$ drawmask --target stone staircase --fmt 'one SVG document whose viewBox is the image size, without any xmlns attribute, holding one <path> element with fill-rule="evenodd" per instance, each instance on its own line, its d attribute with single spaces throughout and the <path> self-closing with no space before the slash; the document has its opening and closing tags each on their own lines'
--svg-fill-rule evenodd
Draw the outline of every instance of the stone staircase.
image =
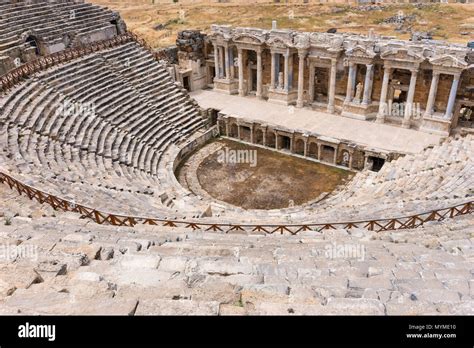
<svg viewBox="0 0 474 348">
<path fill-rule="evenodd" d="M 91 55 L 37 74 L 0 98 L 0 135 L 3 151 L 1 155 L 3 170 L 9 170 L 28 182 L 41 186 L 48 192 L 103 209 L 137 214 L 177 213 L 161 205 L 159 167 L 164 167 L 161 156 L 171 146 L 185 142 L 188 137 L 201 129 L 205 122 L 201 117 L 197 108 L 188 95 L 175 85 L 164 66 L 154 60 L 150 53 L 135 43 L 128 43 L 119 47 Z M 126 206 L 133 207 L 127 212 Z M 111 197 L 115 203 L 110 204 Z"/>
<path fill-rule="evenodd" d="M 118 227 L 98 225 L 69 213 L 58 213 L 37 206 L 0 186 L 0 196 L 7 204 L 0 209 L 0 245 L 16 249 L 16 258 L 0 259 L 0 314 L 103 314 L 132 315 L 171 314 L 234 315 L 257 314 L 263 315 L 286 314 L 355 314 L 384 315 L 473 314 L 473 216 L 467 216 L 430 224 L 418 229 L 376 233 L 363 230 L 330 230 L 322 234 L 307 231 L 299 235 L 223 234 L 207 232 L 193 232 L 156 226 Z"/>
</svg>

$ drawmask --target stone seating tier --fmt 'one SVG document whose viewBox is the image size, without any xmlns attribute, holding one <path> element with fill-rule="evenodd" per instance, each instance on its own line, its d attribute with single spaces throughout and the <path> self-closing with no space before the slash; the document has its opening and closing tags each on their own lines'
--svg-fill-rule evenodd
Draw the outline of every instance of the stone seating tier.
<svg viewBox="0 0 474 348">
<path fill-rule="evenodd" d="M 473 314 L 472 267 L 473 250 L 470 238 L 473 221 L 472 215 L 430 224 L 416 230 L 374 233 L 362 230 L 331 230 L 324 233 L 305 232 L 300 235 L 225 234 L 165 228 L 161 226 L 139 226 L 135 228 L 103 226 L 78 218 L 75 214 L 56 212 L 0 186 L 0 199 L 5 203 L 0 212 L 0 242 L 24 254 L 29 251 L 36 256 L 0 259 L 0 314 L 107 314 L 140 315 L 148 314 L 261 315 L 323 314 L 408 315 Z"/>
</svg>

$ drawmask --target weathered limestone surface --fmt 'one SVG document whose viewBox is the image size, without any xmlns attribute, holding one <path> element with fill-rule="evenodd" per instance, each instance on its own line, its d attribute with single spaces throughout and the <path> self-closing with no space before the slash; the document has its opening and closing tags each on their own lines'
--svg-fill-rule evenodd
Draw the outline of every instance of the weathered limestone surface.
<svg viewBox="0 0 474 348">
<path fill-rule="evenodd" d="M 201 315 L 274 315 L 355 314 L 382 315 L 473 314 L 473 276 L 472 259 L 473 217 L 467 216 L 432 224 L 416 230 L 377 233 L 360 230 L 346 231 L 342 230 L 330 231 L 326 234 L 307 233 L 301 236 L 278 235 L 274 236 L 237 235 L 206 232 L 192 232 L 155 226 L 132 229 L 97 225 L 69 214 L 58 214 L 50 218 L 47 207 L 30 205 L 29 201 L 0 186 L 0 196 L 8 205 L 0 211 L 0 246 L 14 246 L 30 253 L 17 253 L 17 257 L 9 259 L 5 253 L 0 260 L 0 314 L 24 314 Z M 8 220 L 8 206 L 25 203 L 15 219 Z M 23 218 L 38 210 L 46 216 L 34 219 L 34 224 Z M 131 249 L 121 247 L 120 240 L 137 243 L 142 247 Z M 108 247 L 107 257 L 101 257 Z M 85 261 L 79 263 L 75 256 Z"/>
</svg>

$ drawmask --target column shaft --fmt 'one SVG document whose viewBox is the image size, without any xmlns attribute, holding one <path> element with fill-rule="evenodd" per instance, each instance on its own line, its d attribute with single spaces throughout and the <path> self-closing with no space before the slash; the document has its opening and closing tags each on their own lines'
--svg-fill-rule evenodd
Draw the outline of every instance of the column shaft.
<svg viewBox="0 0 474 348">
<path fill-rule="evenodd" d="M 288 91 L 293 89 L 293 54 L 290 54 L 288 58 Z"/>
<path fill-rule="evenodd" d="M 235 77 L 234 59 L 233 47 L 229 47 L 229 56 L 230 74 L 230 79 L 234 79 Z"/>
<path fill-rule="evenodd" d="M 289 71 L 290 67 L 289 66 L 289 53 L 286 53 L 284 56 L 284 88 L 286 92 L 288 92 L 290 87 L 289 82 Z"/>
<path fill-rule="evenodd" d="M 314 86 L 315 78 L 315 68 L 313 64 L 310 65 L 309 74 L 309 84 L 308 88 L 309 94 L 309 103 L 311 104 L 314 100 L 315 99 L 314 92 L 315 84 Z"/>
<path fill-rule="evenodd" d="M 376 122 L 380 123 L 384 123 L 385 117 L 388 112 L 387 103 L 386 101 L 387 99 L 388 86 L 391 72 L 391 68 L 389 67 L 384 67 L 384 72 L 382 85 L 381 90 L 381 94 L 379 104 L 379 110 L 377 116 Z"/>
<path fill-rule="evenodd" d="M 263 51 L 259 50 L 257 52 L 257 84 L 256 97 L 261 99 L 262 95 L 262 52 Z"/>
<path fill-rule="evenodd" d="M 409 128 L 410 126 L 410 122 L 413 110 L 413 103 L 416 85 L 417 75 L 417 70 L 412 70 L 411 72 L 411 76 L 409 88 L 408 92 L 407 97 L 404 114 L 404 118 L 402 124 L 403 128 Z"/>
<path fill-rule="evenodd" d="M 371 100 L 372 91 L 373 79 L 374 73 L 373 64 L 367 64 L 366 67 L 366 73 L 364 85 L 364 91 L 362 103 L 363 105 L 367 105 L 370 104 Z"/>
<path fill-rule="evenodd" d="M 306 53 L 302 53 L 298 55 L 299 59 L 298 81 L 298 94 L 296 107 L 303 107 L 304 99 L 303 101 L 304 95 L 304 69 L 305 57 Z"/>
<path fill-rule="evenodd" d="M 356 64 L 351 62 L 349 64 L 348 81 L 347 85 L 345 103 L 349 103 L 352 101 L 354 94 L 355 87 L 356 81 L 356 76 L 357 68 Z"/>
<path fill-rule="evenodd" d="M 335 92 L 336 84 L 336 65 L 337 61 L 335 58 L 331 60 L 330 76 L 329 87 L 328 104 L 327 111 L 330 113 L 334 113 Z"/>
<path fill-rule="evenodd" d="M 276 57 L 276 53 L 272 52 L 271 55 L 271 84 L 270 88 L 273 89 L 275 88 L 276 84 L 276 74 L 277 76 L 276 69 L 277 60 Z"/>
<path fill-rule="evenodd" d="M 447 119 L 451 119 L 455 102 L 458 87 L 459 83 L 460 75 L 454 75 L 452 84 L 450 92 L 447 106 L 446 110 L 445 115 L 444 117 Z"/>
<path fill-rule="evenodd" d="M 439 80 L 440 73 L 435 71 L 433 71 L 432 79 L 430 87 L 428 99 L 425 112 L 425 116 L 431 117 L 433 114 L 433 109 L 436 98 L 437 91 Z"/>
<path fill-rule="evenodd" d="M 219 78 L 224 78 L 224 64 L 223 51 L 223 47 L 221 46 L 218 47 L 219 53 Z"/>
<path fill-rule="evenodd" d="M 229 53 L 229 49 L 228 47 L 224 47 L 225 65 L 225 77 L 226 79 L 230 79 L 230 64 Z"/>
<path fill-rule="evenodd" d="M 243 96 L 245 95 L 244 90 L 244 85 L 243 66 L 243 52 L 241 48 L 238 48 L 238 69 L 239 89 L 239 96 Z"/>
<path fill-rule="evenodd" d="M 218 49 L 217 44 L 214 44 L 214 53 L 215 71 L 215 78 L 218 79 L 219 77 L 219 60 Z"/>
</svg>

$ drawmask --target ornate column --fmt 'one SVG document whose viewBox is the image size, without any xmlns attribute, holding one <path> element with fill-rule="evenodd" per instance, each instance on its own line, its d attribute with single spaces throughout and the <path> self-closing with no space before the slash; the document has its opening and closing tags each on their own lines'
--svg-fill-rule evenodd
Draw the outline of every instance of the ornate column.
<svg viewBox="0 0 474 348">
<path fill-rule="evenodd" d="M 317 158 L 320 162 L 321 158 L 321 144 L 319 143 L 317 143 L 318 151 Z"/>
<path fill-rule="evenodd" d="M 362 103 L 363 105 L 367 105 L 371 103 L 372 88 L 373 84 L 374 70 L 374 65 L 372 64 L 366 64 L 366 72 L 364 86 L 364 91 Z"/>
<path fill-rule="evenodd" d="M 229 134 L 229 123 L 228 119 L 225 119 L 225 128 L 226 134 L 225 134 L 228 138 Z"/>
<path fill-rule="evenodd" d="M 277 69 L 278 68 L 279 70 L 279 63 L 277 67 L 277 53 L 273 52 L 271 52 L 271 86 L 270 86 L 273 90 L 276 86 L 276 80 L 278 74 Z"/>
<path fill-rule="evenodd" d="M 351 62 L 349 62 L 348 80 L 347 84 L 346 95 L 344 103 L 349 103 L 351 102 L 353 97 L 356 79 L 355 80 L 356 74 L 356 67 L 355 63 Z"/>
<path fill-rule="evenodd" d="M 229 56 L 230 74 L 230 79 L 234 79 L 235 77 L 234 61 L 233 48 L 231 47 L 229 47 Z"/>
<path fill-rule="evenodd" d="M 288 91 L 292 90 L 293 88 L 293 55 L 291 52 L 288 57 Z"/>
<path fill-rule="evenodd" d="M 220 67 L 219 66 L 219 61 L 218 48 L 217 44 L 214 44 L 214 52 L 215 70 L 215 78 L 218 79 L 220 75 L 219 72 Z"/>
<path fill-rule="evenodd" d="M 415 69 L 411 70 L 411 76 L 409 88 L 408 92 L 407 97 L 404 114 L 404 118 L 402 122 L 402 127 L 407 128 L 411 127 L 410 126 L 410 121 L 413 108 L 413 102 L 415 91 L 417 76 L 418 69 Z"/>
<path fill-rule="evenodd" d="M 223 52 L 223 47 L 221 46 L 218 47 L 219 55 L 219 78 L 224 78 L 224 69 Z"/>
<path fill-rule="evenodd" d="M 289 68 L 290 70 L 289 63 L 289 52 L 287 51 L 284 56 L 284 88 L 286 92 L 288 92 L 290 87 L 289 82 Z"/>
<path fill-rule="evenodd" d="M 306 136 L 304 139 L 304 157 L 307 157 L 308 140 L 308 139 Z"/>
<path fill-rule="evenodd" d="M 387 105 L 387 101 L 386 103 L 387 97 L 388 87 L 391 71 L 391 67 L 385 65 L 384 69 L 383 82 L 382 81 L 381 94 L 379 104 L 379 109 L 376 120 L 377 123 L 384 123 L 386 114 L 388 112 Z"/>
<path fill-rule="evenodd" d="M 228 81 L 230 78 L 230 66 L 229 51 L 229 47 L 225 46 L 227 47 L 224 47 L 225 65 L 225 77 Z"/>
<path fill-rule="evenodd" d="M 460 74 L 455 74 L 454 76 L 453 74 L 453 79 L 446 110 L 444 117 L 446 119 L 451 119 L 455 102 L 458 87 L 460 78 Z"/>
<path fill-rule="evenodd" d="M 262 129 L 263 138 L 262 145 L 265 146 L 266 146 L 266 127 L 265 127 L 263 128 Z"/>
<path fill-rule="evenodd" d="M 299 51 L 298 54 L 299 60 L 298 81 L 298 94 L 296 106 L 299 107 L 303 107 L 304 102 L 303 97 L 304 99 L 304 68 L 305 58 L 307 51 L 305 50 L 303 51 Z"/>
<path fill-rule="evenodd" d="M 331 61 L 330 78 L 329 85 L 329 89 L 328 102 L 327 111 L 330 113 L 334 113 L 335 92 L 336 84 L 336 67 L 337 59 L 332 57 Z"/>
<path fill-rule="evenodd" d="M 314 100 L 315 96 L 314 95 L 314 91 L 315 73 L 315 68 L 314 64 L 310 63 L 309 76 L 309 84 L 308 88 L 309 94 L 309 103 L 311 104 Z"/>
<path fill-rule="evenodd" d="M 243 65 L 243 52 L 242 48 L 238 48 L 238 73 L 239 85 L 238 89 L 239 91 L 239 96 L 243 96 L 245 95 L 244 88 L 244 84 Z"/>
<path fill-rule="evenodd" d="M 433 115 L 433 109 L 436 98 L 437 91 L 439 80 L 440 72 L 436 71 L 432 71 L 432 79 L 430 87 L 428 99 L 425 112 L 425 116 L 430 117 Z"/>
<path fill-rule="evenodd" d="M 263 48 L 259 47 L 256 52 L 257 52 L 257 84 L 256 97 L 258 98 L 262 98 L 262 75 L 263 77 L 262 70 L 262 49 Z"/>
</svg>

